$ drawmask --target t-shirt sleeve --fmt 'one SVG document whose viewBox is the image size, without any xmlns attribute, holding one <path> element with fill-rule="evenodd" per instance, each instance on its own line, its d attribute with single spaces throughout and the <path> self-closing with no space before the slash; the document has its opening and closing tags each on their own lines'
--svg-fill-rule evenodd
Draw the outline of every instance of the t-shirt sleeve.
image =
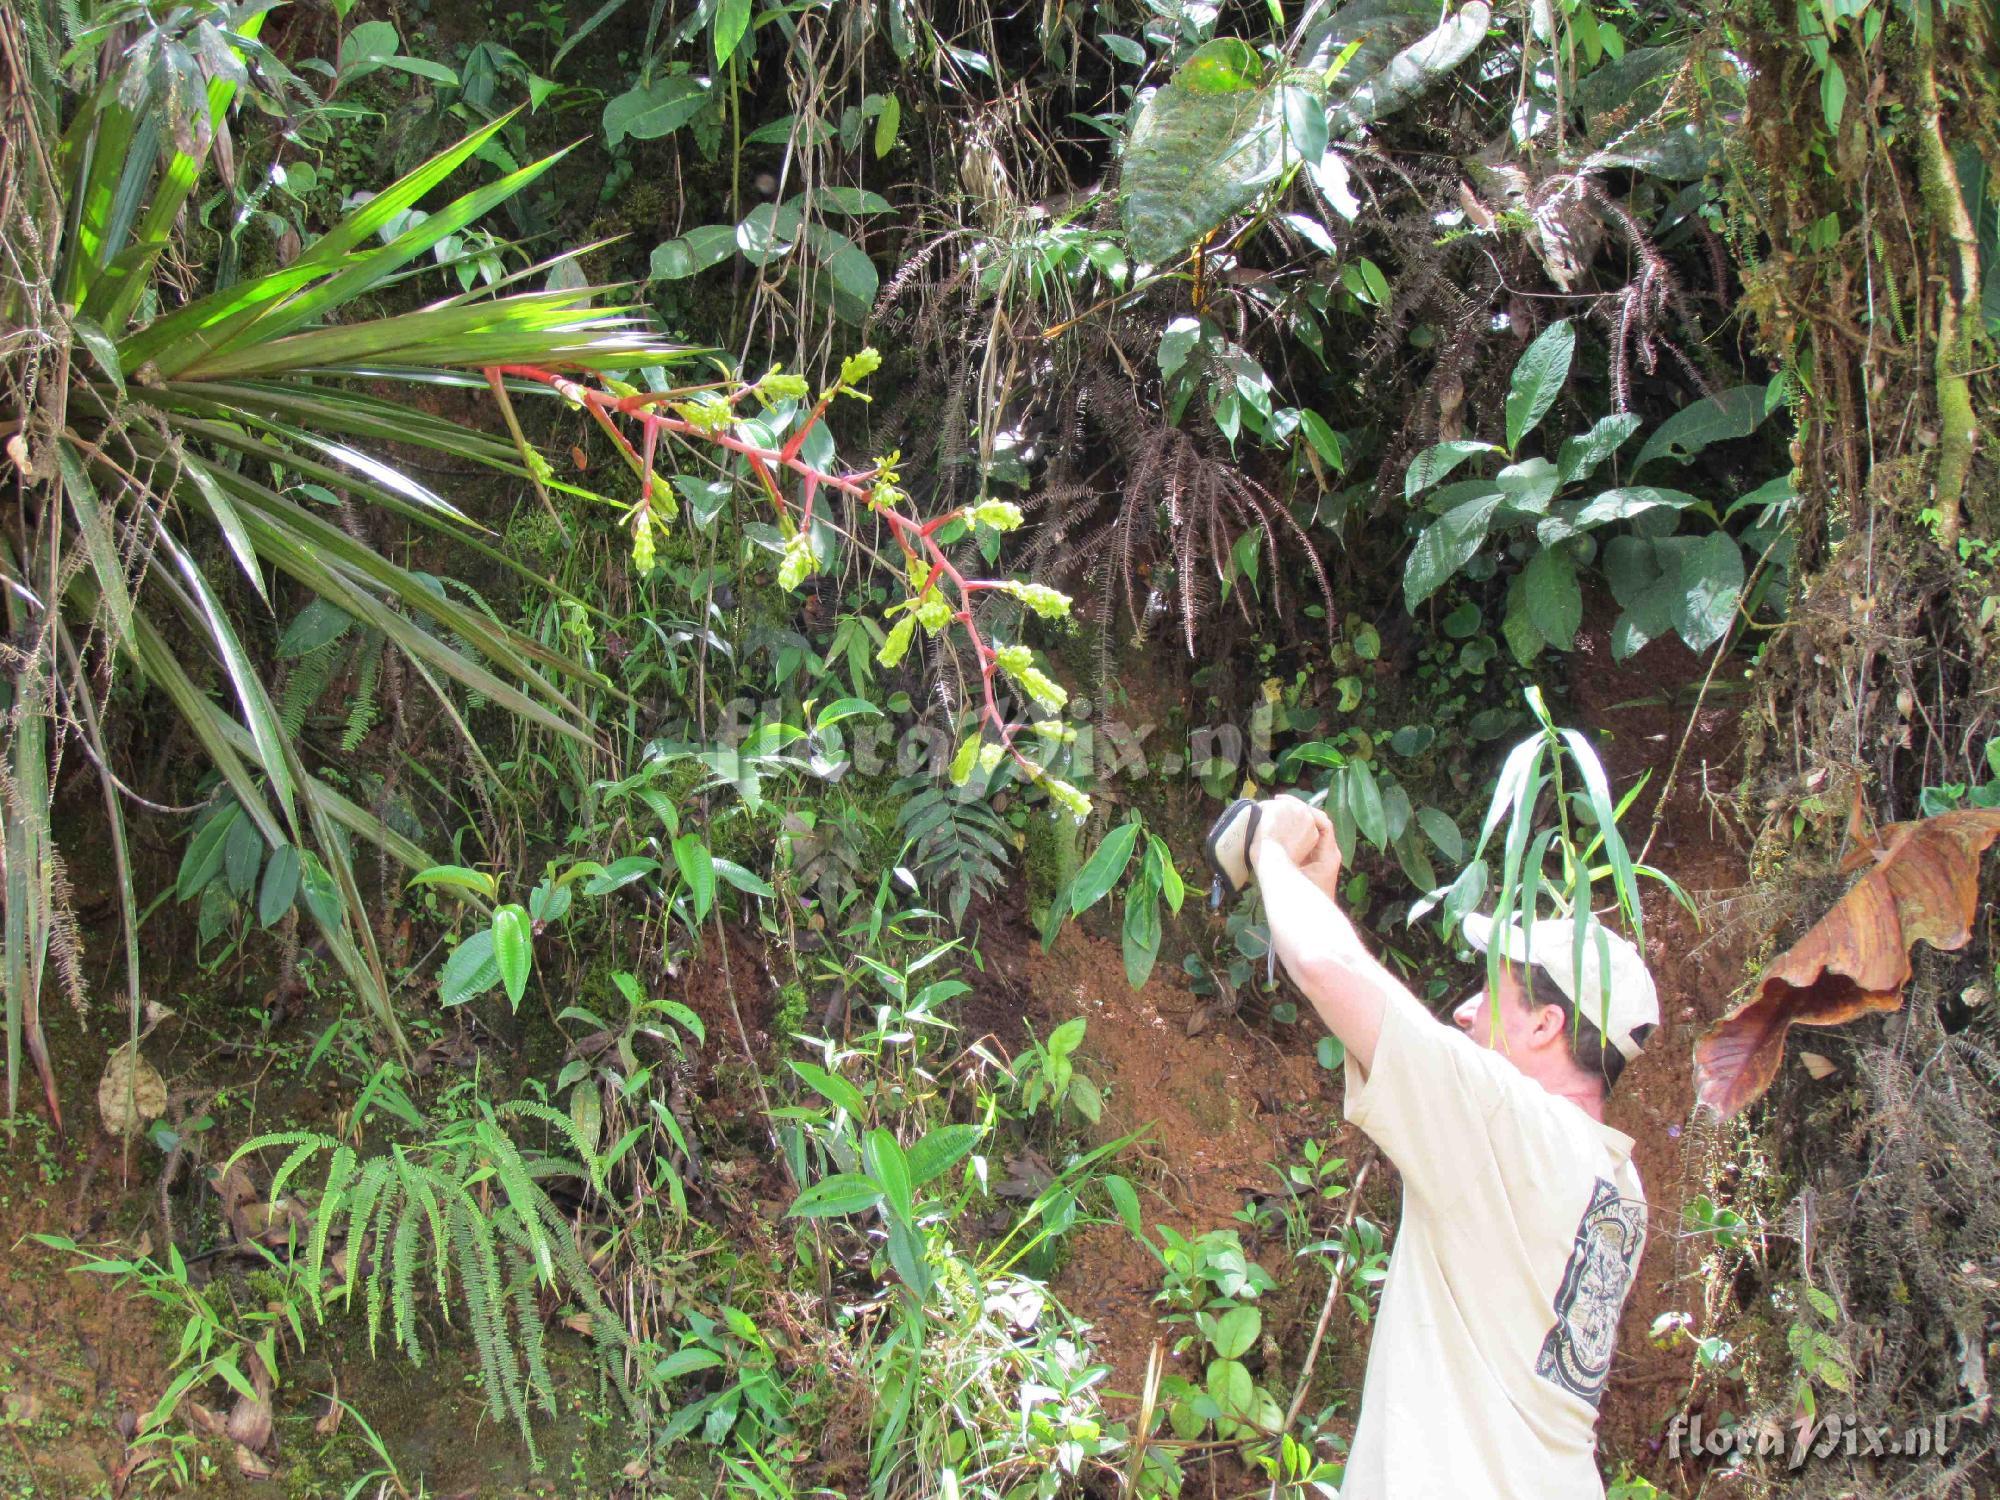
<svg viewBox="0 0 2000 1500">
<path fill-rule="evenodd" d="M 1364 1072 L 1350 1053 L 1345 1066 L 1344 1115 L 1371 1137 L 1397 1167 L 1409 1189 L 1441 1208 L 1456 1200 L 1491 1148 L 1496 1115 L 1507 1113 L 1513 1089 L 1525 1079 L 1502 1057 L 1481 1047 L 1455 1028 L 1435 1020 L 1413 996 L 1395 995 L 1386 1004 L 1371 1066 Z"/>
</svg>

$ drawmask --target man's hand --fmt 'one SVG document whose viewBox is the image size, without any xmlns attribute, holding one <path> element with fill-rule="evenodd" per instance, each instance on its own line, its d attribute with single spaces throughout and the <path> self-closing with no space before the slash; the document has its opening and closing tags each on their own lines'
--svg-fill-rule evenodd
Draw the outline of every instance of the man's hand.
<svg viewBox="0 0 2000 1500">
<path fill-rule="evenodd" d="M 1252 852 L 1253 860 L 1267 846 L 1282 849 L 1303 874 L 1331 899 L 1337 899 L 1337 884 L 1342 865 L 1337 839 L 1330 818 L 1322 811 L 1293 797 L 1276 797 L 1262 803 L 1258 831 L 1258 849 Z"/>
<path fill-rule="evenodd" d="M 1305 861 L 1299 865 L 1300 871 L 1332 900 L 1338 901 L 1337 887 L 1342 868 L 1341 856 L 1336 835 L 1330 820 L 1315 808 L 1314 815 L 1320 825 L 1319 837 Z"/>
<path fill-rule="evenodd" d="M 1296 797 L 1280 796 L 1264 800 L 1260 805 L 1254 846 L 1248 851 L 1253 866 L 1268 849 L 1280 848 L 1296 864 L 1301 864 L 1312 854 L 1320 834 L 1321 825 L 1331 826 L 1324 814 Z"/>
</svg>

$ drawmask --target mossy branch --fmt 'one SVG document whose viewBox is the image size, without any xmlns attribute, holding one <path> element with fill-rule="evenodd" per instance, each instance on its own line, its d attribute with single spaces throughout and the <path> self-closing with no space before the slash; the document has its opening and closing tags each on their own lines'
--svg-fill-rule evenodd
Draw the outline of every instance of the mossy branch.
<svg viewBox="0 0 2000 1500">
<path fill-rule="evenodd" d="M 1937 535 L 1944 547 L 1954 550 L 1963 524 L 1963 500 L 1979 435 L 1968 372 L 1973 368 L 1980 286 L 1977 238 L 1943 133 L 1933 43 L 1923 34 L 1916 48 L 1919 186 L 1928 215 L 1949 252 L 1939 286 L 1934 375 L 1939 414 L 1938 456 L 1934 480 L 1934 505 L 1939 517 Z"/>
</svg>

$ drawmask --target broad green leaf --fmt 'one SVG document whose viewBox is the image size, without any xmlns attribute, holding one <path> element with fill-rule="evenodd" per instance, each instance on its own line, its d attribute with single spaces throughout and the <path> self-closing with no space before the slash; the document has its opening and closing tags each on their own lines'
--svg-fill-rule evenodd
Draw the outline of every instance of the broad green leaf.
<svg viewBox="0 0 2000 1500">
<path fill-rule="evenodd" d="M 653 1379 L 665 1381 L 676 1379 L 725 1364 L 723 1355 L 709 1348 L 698 1346 L 681 1350 L 660 1361 L 653 1369 Z"/>
<path fill-rule="evenodd" d="M 892 92 L 885 96 L 881 110 L 877 117 L 873 140 L 873 150 L 877 159 L 885 157 L 894 146 L 900 125 L 901 109 L 899 97 Z"/>
<path fill-rule="evenodd" d="M 1576 340 L 1574 326 L 1566 319 L 1550 325 L 1530 344 L 1514 368 L 1506 401 L 1507 449 L 1516 453 L 1523 438 L 1539 424 L 1567 380 Z"/>
<path fill-rule="evenodd" d="M 1566 485 L 1586 479 L 1637 430 L 1641 419 L 1634 413 L 1613 413 L 1598 420 L 1587 432 L 1564 439 L 1558 454 L 1558 468 L 1561 485 Z"/>
<path fill-rule="evenodd" d="M 439 978 L 439 1003 L 447 1008 L 459 1005 L 486 993 L 502 981 L 495 953 L 494 931 L 490 928 L 483 928 L 468 937 L 455 949 L 442 968 Z"/>
<path fill-rule="evenodd" d="M 726 65 L 742 41 L 750 26 L 752 5 L 750 0 L 718 0 L 713 25 L 713 42 L 716 64 L 719 69 Z"/>
<path fill-rule="evenodd" d="M 604 108 L 601 124 L 607 148 L 615 146 L 627 136 L 644 141 L 664 137 L 686 124 L 706 105 L 711 86 L 710 80 L 681 74 L 656 78 L 650 85 L 635 87 L 611 99 Z"/>
<path fill-rule="evenodd" d="M 713 855 L 707 845 L 697 833 L 686 833 L 673 840 L 672 849 L 676 865 L 690 892 L 697 924 L 704 921 L 713 905 L 716 883 Z"/>
<path fill-rule="evenodd" d="M 1334 139 L 1348 138 L 1405 106 L 1442 81 L 1486 39 L 1492 12 L 1485 3 L 1467 3 L 1451 13 L 1430 0 L 1350 0 L 1310 26 L 1293 62 L 1299 70 L 1327 80 L 1330 91 L 1329 129 Z"/>
<path fill-rule="evenodd" d="M 620 858 L 586 881 L 583 891 L 586 896 L 597 897 L 611 893 L 657 872 L 660 868 L 659 861 L 643 855 L 629 855 Z"/>
<path fill-rule="evenodd" d="M 1837 133 L 1843 116 L 1847 92 L 1847 82 L 1837 57 L 1829 55 L 1822 64 L 1820 90 L 1823 116 L 1829 131 Z"/>
<path fill-rule="evenodd" d="M 1101 1181 L 1122 1223 L 1133 1236 L 1143 1238 L 1140 1200 L 1130 1181 L 1118 1174 L 1106 1174 Z"/>
<path fill-rule="evenodd" d="M 891 203 L 878 193 L 852 186 L 824 186 L 814 190 L 811 196 L 813 205 L 818 209 L 849 215 L 862 215 L 894 212 Z"/>
<path fill-rule="evenodd" d="M 1699 504 L 1696 497 L 1681 491 L 1647 486 L 1630 486 L 1602 492 L 1590 500 L 1568 523 L 1573 530 L 1580 531 L 1615 520 L 1626 519 L 1661 506 L 1682 509 Z"/>
<path fill-rule="evenodd" d="M 1665 543 L 1674 547 L 1679 581 L 1672 609 L 1674 627 L 1691 649 L 1701 652 L 1725 638 L 1733 622 L 1746 578 L 1740 547 L 1726 532 L 1717 531 L 1701 539 L 1671 538 Z"/>
<path fill-rule="evenodd" d="M 1528 617 L 1545 640 L 1557 649 L 1567 651 L 1573 647 L 1582 616 L 1582 596 L 1574 565 L 1566 551 L 1560 548 L 1543 548 L 1531 558 L 1522 575 L 1522 585 Z"/>
<path fill-rule="evenodd" d="M 1279 89 L 1288 145 L 1298 161 L 1310 163 L 1320 163 L 1328 147 L 1328 132 L 1325 108 L 1320 99 L 1308 89 L 1294 85 L 1285 85 Z"/>
<path fill-rule="evenodd" d="M 871 258 L 853 240 L 815 224 L 808 229 L 809 239 L 833 286 L 835 312 L 848 322 L 861 325 L 872 310 L 880 285 L 879 274 Z"/>
<path fill-rule="evenodd" d="M 829 1176 L 802 1191 L 788 1211 L 788 1217 L 817 1218 L 847 1215 L 874 1207 L 883 1200 L 882 1188 L 872 1178 L 858 1173 L 842 1173 Z"/>
<path fill-rule="evenodd" d="M 1632 48 L 1594 68 L 1579 79 L 1573 97 L 1590 151 L 1585 168 L 1632 167 L 1673 183 L 1700 179 L 1715 165 L 1724 139 L 1742 120 L 1748 74 L 1744 64 L 1725 47 L 1716 44 L 1702 57 L 1690 58 L 1687 45 Z M 1600 19 L 1599 33 L 1607 42 L 1618 34 Z M 1690 76 L 1702 80 L 1697 90 L 1684 86 Z"/>
<path fill-rule="evenodd" d="M 1206 1369 L 1205 1384 L 1208 1395 L 1214 1400 L 1224 1419 L 1239 1422 L 1248 1419 L 1254 1404 L 1255 1392 L 1254 1382 L 1246 1366 L 1238 1360 L 1218 1358 L 1210 1362 Z"/>
<path fill-rule="evenodd" d="M 1241 88 L 1220 92 L 1204 91 L 1175 80 L 1159 89 L 1141 106 L 1125 148 L 1121 185 L 1122 211 L 1133 258 L 1156 266 L 1169 263 L 1254 200 L 1282 172 L 1287 156 L 1282 108 L 1275 90 Z M 1222 81 L 1229 73 L 1220 63 L 1200 70 L 1202 76 Z"/>
<path fill-rule="evenodd" d="M 201 891 L 222 870 L 226 839 L 242 812 L 241 805 L 232 800 L 224 804 L 197 828 L 186 849 L 176 878 L 176 899 L 185 902 Z"/>
<path fill-rule="evenodd" d="M 1381 788 L 1367 762 L 1357 760 L 1348 765 L 1340 774 L 1345 782 L 1346 803 L 1362 836 L 1378 849 L 1384 848 L 1390 839 L 1388 819 Z"/>
<path fill-rule="evenodd" d="M 1174 83 L 1197 94 L 1226 94 L 1255 89 L 1262 83 L 1264 72 L 1262 60 L 1254 48 L 1244 41 L 1234 38 L 1216 38 L 1198 47 L 1175 71 Z"/>
<path fill-rule="evenodd" d="M 815 719 L 815 731 L 821 731 L 846 719 L 866 715 L 880 717 L 883 711 L 876 705 L 863 699 L 849 697 L 836 700 L 820 710 Z"/>
<path fill-rule="evenodd" d="M 1247 1304 L 1226 1310 L 1215 1318 L 1209 1336 L 1215 1354 L 1225 1360 L 1237 1360 L 1254 1346 L 1261 1331 L 1262 1317 L 1258 1309 Z"/>
<path fill-rule="evenodd" d="M 291 908 L 299 890 L 301 865 L 297 848 L 287 843 L 274 850 L 266 862 L 258 898 L 258 918 L 260 926 L 269 928 Z"/>
<path fill-rule="evenodd" d="M 1344 471 L 1345 457 L 1342 444 L 1338 436 L 1318 413 L 1308 409 L 1300 409 L 1298 416 L 1300 429 L 1320 459 L 1337 472 Z"/>
<path fill-rule="evenodd" d="M 769 900 L 775 896 L 775 891 L 767 880 L 734 861 L 715 855 L 711 860 L 716 874 L 737 890 Z"/>
<path fill-rule="evenodd" d="M 1345 266 L 1342 271 L 1343 285 L 1361 301 L 1371 306 L 1385 306 L 1390 299 L 1390 288 L 1386 275 L 1375 261 L 1367 257 L 1359 257 Z"/>
<path fill-rule="evenodd" d="M 1534 621 L 1528 610 L 1526 591 L 1522 577 L 1518 574 L 1510 583 L 1506 606 L 1501 625 L 1502 637 L 1515 661 L 1523 666 L 1531 666 L 1549 643 Z"/>
<path fill-rule="evenodd" d="M 1152 878 L 1157 882 L 1171 910 L 1179 913 L 1185 897 L 1185 882 L 1175 866 L 1169 846 L 1158 835 L 1148 834 L 1147 869 Z"/>
<path fill-rule="evenodd" d="M 1464 844 L 1462 835 L 1455 822 L 1440 809 L 1427 805 L 1418 807 L 1415 814 L 1418 824 L 1448 862 L 1456 864 L 1464 859 Z"/>
<path fill-rule="evenodd" d="M 517 904 L 508 904 L 495 909 L 491 925 L 491 949 L 498 973 L 512 1008 L 517 1009 L 524 994 L 532 963 L 532 941 L 530 919 L 525 909 Z"/>
<path fill-rule="evenodd" d="M 690 230 L 655 247 L 650 257 L 649 280 L 675 280 L 694 275 L 731 257 L 736 251 L 736 228 L 729 225 L 705 225 Z"/>
<path fill-rule="evenodd" d="M 863 1155 L 872 1176 L 881 1189 L 892 1217 L 908 1222 L 914 1217 L 914 1191 L 910 1167 L 906 1154 L 892 1132 L 885 1128 L 878 1127 L 868 1131 L 863 1140 Z"/>
<path fill-rule="evenodd" d="M 796 243 L 802 224 L 802 214 L 796 199 L 784 205 L 767 203 L 755 205 L 735 228 L 736 245 L 753 265 L 764 266 L 790 253 Z"/>
<path fill-rule="evenodd" d="M 1634 466 L 1635 472 L 1657 457 L 1686 463 L 1712 443 L 1744 437 L 1755 431 L 1765 417 L 1765 385 L 1742 385 L 1694 403 L 1669 417 L 1643 444 Z"/>
<path fill-rule="evenodd" d="M 1054 1028 L 1044 1048 L 1053 1059 L 1067 1059 L 1081 1043 L 1086 1033 L 1087 1018 L 1079 1016 L 1065 1021 Z"/>
<path fill-rule="evenodd" d="M 910 1147 L 907 1154 L 908 1166 L 913 1186 L 920 1189 L 944 1174 L 970 1153 L 982 1134 L 982 1127 L 971 1124 L 949 1124 L 934 1127 Z"/>
<path fill-rule="evenodd" d="M 1492 444 L 1472 440 L 1452 440 L 1434 444 L 1420 451 L 1406 470 L 1404 488 L 1406 498 L 1413 499 L 1421 492 L 1441 482 L 1467 459 L 1479 454 L 1501 452 Z"/>
<path fill-rule="evenodd" d="M 823 1097 L 858 1121 L 866 1117 L 866 1105 L 863 1097 L 855 1086 L 846 1079 L 815 1064 L 798 1060 L 788 1060 L 788 1064 L 797 1076 Z"/>
<path fill-rule="evenodd" d="M 323 929 L 336 932 L 340 929 L 345 906 L 337 882 L 317 853 L 303 849 L 300 853 L 300 891 L 308 911 Z"/>
<path fill-rule="evenodd" d="M 1484 542 L 1488 523 L 1506 496 L 1497 490 L 1457 506 L 1442 516 L 1421 534 L 1406 565 L 1404 584 L 1406 605 L 1412 611 L 1468 563 Z"/>
<path fill-rule="evenodd" d="M 354 619 L 344 611 L 320 599 L 314 599 L 305 606 L 286 629 L 277 644 L 276 653 L 282 659 L 296 658 L 340 638 L 354 625 Z"/>
<path fill-rule="evenodd" d="M 1141 830 L 1137 819 L 1122 825 L 1108 833 L 1078 874 L 1071 888 L 1071 911 L 1078 915 L 1105 897 L 1117 883 L 1126 869 Z"/>
<path fill-rule="evenodd" d="M 1153 879 L 1142 879 L 1127 891 L 1122 929 L 1122 952 L 1128 982 L 1133 990 L 1143 989 L 1155 965 L 1161 941 L 1158 885 Z"/>
<path fill-rule="evenodd" d="M 454 865 L 433 865 L 411 876 L 407 884 L 414 886 L 434 886 L 467 890 L 488 899 L 497 898 L 497 884 L 490 874 L 467 867 Z"/>
<path fill-rule="evenodd" d="M 247 897 L 252 889 L 262 864 L 265 845 L 253 822 L 246 818 L 239 818 L 233 824 L 224 842 L 223 872 L 229 892 L 240 899 Z"/>
<path fill-rule="evenodd" d="M 1559 485 L 1559 477 L 1555 466 L 1543 457 L 1532 457 L 1501 469 L 1490 483 L 1503 492 L 1509 520 L 1528 515 L 1540 515 L 1546 511 Z"/>
<path fill-rule="evenodd" d="M 1204 325 L 1202 319 L 1183 315 L 1170 321 L 1158 344 L 1157 357 L 1163 379 L 1170 380 L 1179 371 L 1202 338 Z"/>
</svg>

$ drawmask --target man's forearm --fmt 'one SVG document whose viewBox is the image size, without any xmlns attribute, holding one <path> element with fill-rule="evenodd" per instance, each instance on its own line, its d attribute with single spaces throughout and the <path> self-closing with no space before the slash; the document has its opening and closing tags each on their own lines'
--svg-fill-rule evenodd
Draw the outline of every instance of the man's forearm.
<svg viewBox="0 0 2000 1500">
<path fill-rule="evenodd" d="M 1365 1071 L 1372 1065 L 1386 1004 L 1417 1001 L 1367 950 L 1348 918 L 1327 894 L 1312 883 L 1282 849 L 1267 844 L 1257 852 L 1256 871 L 1276 956 L 1323 1021 Z"/>
</svg>

